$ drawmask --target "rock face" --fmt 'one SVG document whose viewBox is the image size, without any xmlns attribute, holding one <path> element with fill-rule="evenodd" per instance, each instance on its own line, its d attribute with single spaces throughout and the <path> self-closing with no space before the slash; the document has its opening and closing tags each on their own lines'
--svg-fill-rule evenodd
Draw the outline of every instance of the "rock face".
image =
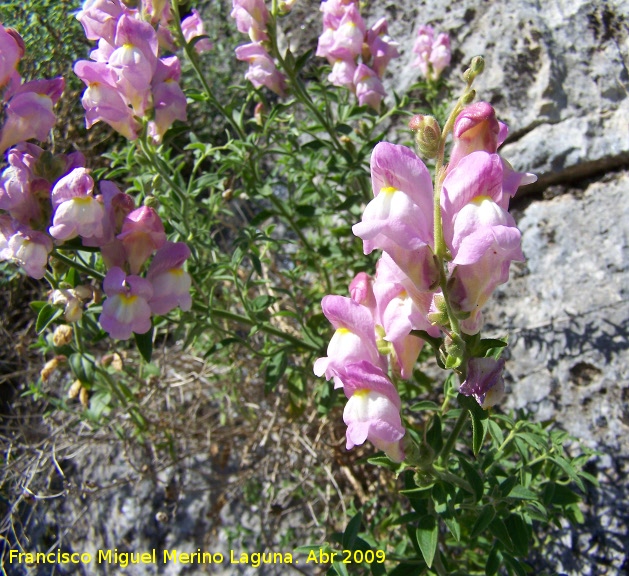
<svg viewBox="0 0 629 576">
<path fill-rule="evenodd" d="M 509 125 L 511 133 L 502 153 L 519 169 L 526 169 L 539 175 L 539 183 L 528 190 L 540 190 L 551 183 L 579 178 L 626 164 L 629 160 L 629 2 L 622 0 L 595 2 L 580 0 L 521 1 L 501 0 L 496 1 L 466 0 L 450 2 L 422 2 L 387 6 L 386 10 L 391 19 L 390 32 L 404 50 L 401 58 L 392 62 L 392 84 L 401 94 L 417 77 L 411 49 L 418 24 L 428 23 L 451 35 L 454 54 L 450 76 L 464 69 L 474 55 L 485 55 L 486 70 L 475 84 L 480 97 L 495 105 L 500 118 Z"/>
</svg>

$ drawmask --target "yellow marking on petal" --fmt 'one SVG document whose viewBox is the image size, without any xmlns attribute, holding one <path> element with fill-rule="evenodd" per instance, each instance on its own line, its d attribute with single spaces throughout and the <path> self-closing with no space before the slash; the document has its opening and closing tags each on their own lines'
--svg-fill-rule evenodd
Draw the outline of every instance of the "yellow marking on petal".
<svg viewBox="0 0 629 576">
<path fill-rule="evenodd" d="M 356 391 L 355 391 L 353 395 L 351 396 L 355 396 L 359 398 L 360 398 L 368 396 L 371 391 L 372 390 L 366 389 L 361 389 Z"/>
<path fill-rule="evenodd" d="M 493 199 L 489 196 L 485 195 L 481 195 L 472 199 L 471 203 L 476 205 L 480 205 L 483 202 L 487 200 L 493 202 Z"/>
<path fill-rule="evenodd" d="M 182 268 L 173 268 L 169 270 L 169 273 L 173 275 L 174 276 L 179 276 L 183 275 L 184 272 Z"/>
<path fill-rule="evenodd" d="M 387 194 L 392 194 L 396 192 L 397 190 L 396 188 L 389 186 L 381 188 L 380 193 Z"/>
<path fill-rule="evenodd" d="M 120 294 L 120 298 L 123 304 L 128 305 L 134 304 L 133 303 L 138 297 L 137 295 L 125 294 Z"/>
<path fill-rule="evenodd" d="M 72 198 L 72 201 L 76 204 L 87 204 L 91 203 L 94 199 L 92 196 L 86 195 L 88 196 L 80 196 Z"/>
<path fill-rule="evenodd" d="M 350 334 L 351 332 L 349 329 L 345 328 L 340 328 L 336 330 L 336 332 L 337 334 L 342 335 Z"/>
</svg>

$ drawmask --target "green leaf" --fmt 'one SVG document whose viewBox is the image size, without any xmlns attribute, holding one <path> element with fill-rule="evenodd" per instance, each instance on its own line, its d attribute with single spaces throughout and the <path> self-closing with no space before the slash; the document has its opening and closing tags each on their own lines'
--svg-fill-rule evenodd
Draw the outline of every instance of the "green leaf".
<svg viewBox="0 0 629 576">
<path fill-rule="evenodd" d="M 271 357 L 266 367 L 265 382 L 265 393 L 269 392 L 274 388 L 285 372 L 288 364 L 288 357 L 285 349 L 280 351 L 280 352 Z"/>
<path fill-rule="evenodd" d="M 153 348 L 153 338 L 154 328 L 152 324 L 151 327 L 146 333 L 140 334 L 134 333 L 134 336 L 137 348 L 143 358 L 146 362 L 150 362 L 151 360 Z"/>
<path fill-rule="evenodd" d="M 528 555 L 529 544 L 530 536 L 528 528 L 522 517 L 516 514 L 512 514 L 504 521 L 509 535 L 514 545 L 515 552 L 518 556 L 525 557 Z"/>
<path fill-rule="evenodd" d="M 69 356 L 68 361 L 72 372 L 75 378 L 86 384 L 91 384 L 94 380 L 94 365 L 92 360 L 85 355 L 80 353 L 74 353 Z"/>
<path fill-rule="evenodd" d="M 475 501 L 478 501 L 482 498 L 484 490 L 484 483 L 481 477 L 471 464 L 466 461 L 464 457 L 460 457 L 459 461 L 464 471 L 467 480 L 471 486 L 474 491 Z"/>
<path fill-rule="evenodd" d="M 63 309 L 49 304 L 45 304 L 39 311 L 36 322 L 36 332 L 39 334 L 45 330 L 51 323 L 63 314 Z"/>
<path fill-rule="evenodd" d="M 577 474 L 575 470 L 571 464 L 564 458 L 560 456 L 550 457 L 550 460 L 563 470 L 567 474 L 571 480 L 575 482 L 580 489 L 585 493 L 585 487 L 582 480 Z"/>
<path fill-rule="evenodd" d="M 428 567 L 430 568 L 434 559 L 435 554 L 437 550 L 438 538 L 438 522 L 434 516 L 429 515 L 424 517 L 419 521 L 417 531 L 416 530 L 418 544 L 424 559 Z"/>
<path fill-rule="evenodd" d="M 488 430 L 488 413 L 480 407 L 476 401 L 472 398 L 459 393 L 457 399 L 459 403 L 464 409 L 468 409 L 470 413 L 472 421 L 473 437 L 473 441 L 472 446 L 474 455 L 477 455 L 480 451 Z"/>
<path fill-rule="evenodd" d="M 342 544 L 344 549 L 349 550 L 354 550 L 356 539 L 362 523 L 362 513 L 358 512 L 349 522 L 344 532 L 342 540 Z"/>
<path fill-rule="evenodd" d="M 503 432 L 498 423 L 491 419 L 489 419 L 488 424 L 488 429 L 496 447 L 500 446 L 504 441 L 505 437 Z"/>
<path fill-rule="evenodd" d="M 400 563 L 399 565 L 390 572 L 389 571 L 389 576 L 420 576 L 424 569 L 423 565 L 404 563 Z"/>
<path fill-rule="evenodd" d="M 507 495 L 511 498 L 527 500 L 537 500 L 537 495 L 532 491 L 525 487 L 520 485 L 516 485 Z"/>
<path fill-rule="evenodd" d="M 508 550 L 513 551 L 513 543 L 510 537 L 509 532 L 504 522 L 499 518 L 494 518 L 492 522 L 488 525 L 491 532 Z"/>
<path fill-rule="evenodd" d="M 488 555 L 485 567 L 485 572 L 486 576 L 493 576 L 497 573 L 502 561 L 502 556 L 496 545 L 494 546 Z"/>
<path fill-rule="evenodd" d="M 449 513 L 442 515 L 444 522 L 457 542 L 460 542 L 461 535 L 461 531 L 460 524 L 456 517 L 453 513 Z"/>
<path fill-rule="evenodd" d="M 479 536 L 490 524 L 493 520 L 495 516 L 495 511 L 492 505 L 486 505 L 483 509 L 473 526 L 470 538 L 473 540 Z"/>
<path fill-rule="evenodd" d="M 439 415 L 435 415 L 432 419 L 429 427 L 426 433 L 426 440 L 434 452 L 438 454 L 441 450 L 443 446 L 442 427 L 441 420 Z"/>
<path fill-rule="evenodd" d="M 434 402 L 430 401 L 421 401 L 411 406 L 410 411 L 434 410 L 439 410 L 440 407 Z"/>
<path fill-rule="evenodd" d="M 349 576 L 347 569 L 345 564 L 341 562 L 335 561 L 332 565 L 332 567 L 335 571 L 338 576 Z"/>
</svg>

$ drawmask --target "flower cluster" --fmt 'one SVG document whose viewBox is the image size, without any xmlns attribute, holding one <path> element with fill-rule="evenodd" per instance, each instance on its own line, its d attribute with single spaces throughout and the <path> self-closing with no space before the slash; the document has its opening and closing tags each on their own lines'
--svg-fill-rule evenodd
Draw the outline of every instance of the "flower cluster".
<svg viewBox="0 0 629 576">
<path fill-rule="evenodd" d="M 233 0 L 233 8 L 231 15 L 236 21 L 237 28 L 240 32 L 249 36 L 251 42 L 237 47 L 235 51 L 237 59 L 249 63 L 249 68 L 245 76 L 257 89 L 264 86 L 282 97 L 286 92 L 286 80 L 283 74 L 278 70 L 274 61 L 267 48 L 269 38 L 267 32 L 267 26 L 269 19 L 269 13 L 264 0 Z"/>
<path fill-rule="evenodd" d="M 86 111 L 86 125 L 89 129 L 96 122 L 103 121 L 130 140 L 137 139 L 144 122 L 148 122 L 148 133 L 157 144 L 175 120 L 186 121 L 186 98 L 178 83 L 181 75 L 180 62 L 176 56 L 159 57 L 160 45 L 173 49 L 172 37 L 168 28 L 171 17 L 169 3 L 144 0 L 140 9 L 133 9 L 118 0 L 87 0 L 77 17 L 83 26 L 88 39 L 98 41 L 98 48 L 90 52 L 90 60 L 77 61 L 73 71 L 87 86 L 81 101 Z M 203 25 L 197 12 L 193 11 L 181 24 L 186 41 L 203 34 Z M 195 46 L 198 51 L 208 50 L 212 46 L 207 39 L 201 39 Z"/>
<path fill-rule="evenodd" d="M 98 247 L 108 270 L 103 289 L 108 297 L 100 319 L 102 327 L 115 338 L 126 339 L 134 332 L 141 333 L 150 329 L 150 314 L 165 314 L 179 305 L 184 311 L 190 308 L 190 277 L 181 267 L 191 253 L 184 243 L 167 242 L 163 224 L 154 209 L 145 206 L 136 209 L 133 197 L 121 192 L 112 182 L 100 181 L 100 194 L 95 194 L 95 183 L 85 167 L 85 159 L 81 153 L 53 156 L 31 143 L 20 143 L 8 152 L 9 167 L 0 176 L 0 209 L 7 212 L 0 215 L 0 260 L 13 260 L 30 276 L 39 279 L 46 274 L 49 256 L 55 245 L 78 237 L 84 247 Z M 57 290 L 52 296 L 54 304 L 64 304 L 67 321 L 75 321 L 81 318 L 83 302 L 89 300 L 91 292 L 76 290 Z M 138 276 L 154 253 L 145 279 Z"/>
<path fill-rule="evenodd" d="M 434 337 L 451 331 L 446 307 L 446 296 L 464 334 L 475 335 L 481 328 L 483 306 L 495 288 L 508 279 L 510 261 L 523 260 L 520 244 L 520 233 L 507 210 L 509 200 L 519 186 L 536 180 L 533 175 L 517 173 L 495 152 L 507 134 L 506 126 L 498 121 L 491 105 L 481 102 L 464 108 L 455 121 L 453 150 L 440 195 L 441 226 L 448 253 L 447 270 L 440 270 L 437 264 L 432 179 L 422 160 L 409 148 L 384 142 L 377 144 L 371 157 L 371 173 L 374 198 L 365 208 L 361 222 L 353 226 L 353 233 L 362 239 L 365 255 L 376 249 L 383 250 L 374 279 L 362 272 L 350 284 L 350 297 L 326 296 L 322 302 L 323 312 L 336 330 L 325 357 L 318 360 L 314 367 L 315 374 L 334 380 L 336 387 L 342 387 L 349 399 L 344 416 L 347 426 L 347 447 L 369 440 L 397 462 L 404 458 L 401 440 L 404 434 L 399 412 L 400 399 L 388 373 L 409 379 L 423 342 L 413 331 L 422 331 Z M 484 408 L 495 404 L 502 395 L 501 363 L 489 358 L 471 358 L 468 363 L 466 380 L 461 384 L 460 393 L 474 396 Z M 447 286 L 447 296 L 442 293 L 441 286 Z"/>
<path fill-rule="evenodd" d="M 25 83 L 16 69 L 23 55 L 25 48 L 23 40 L 15 30 L 4 28 L 0 22 L 0 103 L 4 108 L 6 117 L 0 132 L 0 154 L 18 142 L 34 138 L 45 141 L 55 122 L 53 107 L 59 99 L 65 87 L 63 78 L 33 80 Z"/>
<path fill-rule="evenodd" d="M 399 56 L 396 43 L 392 42 L 387 33 L 387 19 L 381 18 L 368 30 L 359 12 L 358 3 L 354 0 L 327 0 L 321 3 L 324 30 L 319 39 L 316 55 L 327 58 L 332 67 L 332 71 L 328 78 L 333 85 L 346 87 L 356 95 L 360 105 L 367 105 L 377 110 L 385 94 L 382 78 L 390 60 Z"/>
<path fill-rule="evenodd" d="M 418 28 L 417 38 L 413 47 L 413 51 L 417 56 L 414 64 L 419 67 L 423 75 L 429 80 L 437 80 L 440 76 L 443 70 L 450 64 L 451 58 L 450 39 L 446 33 L 440 33 L 435 37 L 434 29 L 431 26 L 423 25 Z"/>
</svg>

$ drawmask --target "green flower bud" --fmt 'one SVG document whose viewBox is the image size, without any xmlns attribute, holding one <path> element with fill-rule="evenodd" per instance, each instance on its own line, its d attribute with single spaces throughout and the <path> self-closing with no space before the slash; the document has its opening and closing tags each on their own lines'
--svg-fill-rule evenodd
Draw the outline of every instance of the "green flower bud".
<svg viewBox="0 0 629 576">
<path fill-rule="evenodd" d="M 415 140 L 418 151 L 420 155 L 426 158 L 433 158 L 437 156 L 441 138 L 441 129 L 436 119 L 431 116 L 415 115 L 409 123 L 409 127 L 415 134 Z"/>
</svg>

